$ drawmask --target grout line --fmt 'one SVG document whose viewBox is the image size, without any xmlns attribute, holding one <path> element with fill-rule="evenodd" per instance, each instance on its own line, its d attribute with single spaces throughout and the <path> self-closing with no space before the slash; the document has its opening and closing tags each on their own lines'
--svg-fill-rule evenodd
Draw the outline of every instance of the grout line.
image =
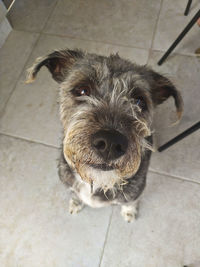
<svg viewBox="0 0 200 267">
<path fill-rule="evenodd" d="M 3 108 L 1 112 L 1 115 L 2 117 L 6 109 L 8 103 L 16 88 L 21 76 L 23 75 L 25 69 L 26 63 L 27 65 L 29 58 L 30 60 L 30 56 L 31 56 L 34 49 L 37 44 L 39 39 L 40 39 L 40 34 L 36 39 L 32 46 L 32 49 L 31 49 L 29 54 L 22 67 L 22 69 L 18 76 L 14 85 L 13 84 L 13 89 L 12 89 L 6 102 L 5 103 Z"/>
<path fill-rule="evenodd" d="M 150 50 L 149 48 L 149 53 L 147 61 L 147 65 L 149 62 L 150 57 L 152 50 L 153 46 L 153 42 L 154 42 L 157 29 L 158 23 L 160 16 L 161 10 L 163 5 L 163 1 L 165 0 L 161 0 L 160 6 L 156 20 L 156 21 L 154 29 L 152 38 L 151 43 Z"/>
<path fill-rule="evenodd" d="M 32 31 L 20 29 L 12 29 L 15 31 L 25 32 L 29 33 L 33 33 L 50 36 L 52 37 L 56 37 L 67 38 L 76 40 L 83 41 L 98 43 L 108 45 L 117 46 L 127 48 L 132 48 L 146 51 L 148 52 L 149 50 L 151 54 L 152 51 L 158 52 L 162 52 L 162 53 L 166 52 L 166 50 L 158 49 L 147 48 L 143 48 L 136 46 L 124 45 L 115 43 L 107 42 L 96 40 L 88 39 L 84 39 L 77 37 L 66 35 L 57 34 L 53 33 L 49 33 L 41 32 L 41 33 L 36 31 Z M 185 53 L 180 51 L 179 53 L 178 51 L 173 53 L 175 55 L 180 55 L 182 56 L 195 57 L 196 59 L 196 55 L 193 53 Z"/>
<path fill-rule="evenodd" d="M 102 251 L 100 258 L 100 261 L 98 267 L 101 267 L 101 265 L 105 249 L 105 247 L 107 240 L 110 227 L 111 223 L 111 221 L 113 213 L 113 208 L 114 208 L 112 205 L 112 210 L 110 216 L 108 225 L 105 238 Z"/>
<path fill-rule="evenodd" d="M 32 33 L 39 34 L 42 32 L 38 31 L 33 31 L 25 29 L 12 28 L 12 31 L 22 32 L 27 33 L 31 33 L 34 34 Z"/>
<path fill-rule="evenodd" d="M 192 57 L 197 58 L 196 54 L 195 53 L 191 53 L 187 52 L 189 53 L 184 52 L 186 53 L 179 51 L 181 52 L 176 52 L 178 51 L 174 52 L 173 51 L 173 55 L 177 55 L 181 56 Z M 155 49 L 151 49 L 151 51 L 158 52 L 160 52 L 165 53 L 166 51 L 167 50 Z"/>
<path fill-rule="evenodd" d="M 8 103 L 16 88 L 21 76 L 23 75 L 25 68 L 25 67 L 27 64 L 29 60 L 30 59 L 33 52 L 33 51 L 38 43 L 41 37 L 42 32 L 41 31 L 39 32 L 29 31 L 31 32 L 27 31 L 22 31 L 24 32 L 33 33 L 31 34 L 35 33 L 33 34 L 39 34 L 38 37 L 35 42 L 32 46 L 32 48 L 27 58 L 27 60 L 25 60 L 24 65 L 23 64 L 22 69 L 18 76 L 14 85 L 13 84 L 13 89 L 12 89 L 6 102 L 1 112 L 1 115 L 2 117 L 6 109 Z M 53 12 L 58 2 L 58 0 L 57 1 L 52 9 L 52 13 L 51 11 L 45 23 L 44 24 L 43 28 L 45 27 L 49 18 Z M 19 30 L 15 30 L 13 27 L 13 31 L 17 31 Z"/>
<path fill-rule="evenodd" d="M 187 178 L 174 175 L 163 172 L 152 170 L 150 167 L 149 172 L 154 173 L 160 175 L 166 176 L 170 178 L 171 179 L 175 179 L 183 181 L 192 183 L 200 185 L 200 182 L 194 181 L 195 180 L 191 180 L 188 178 L 187 180 Z"/>
<path fill-rule="evenodd" d="M 72 36 L 68 35 L 65 35 L 53 33 L 41 32 L 41 33 L 41 34 L 49 36 L 56 37 L 67 38 L 76 40 L 83 41 L 91 42 L 103 44 L 117 46 L 127 48 L 134 48 L 136 49 L 148 51 L 148 48 L 144 48 L 136 46 L 126 45 L 120 44 L 109 42 L 102 41 L 90 39 L 86 39 Z M 31 33 L 40 33 L 40 32 L 34 31 L 25 30 L 21 29 L 14 29 L 15 31 L 19 31 Z"/>
<path fill-rule="evenodd" d="M 66 38 L 82 41 L 93 42 L 97 43 L 110 45 L 115 46 L 123 47 L 128 48 L 134 48 L 136 49 L 148 51 L 148 48 L 144 48 L 136 46 L 127 45 L 123 44 L 119 44 L 115 43 L 102 41 L 90 39 L 86 39 L 72 36 L 68 35 L 57 34 L 47 33 L 43 32 L 44 35 L 53 36 L 64 38 Z"/>
<path fill-rule="evenodd" d="M 45 23 L 44 24 L 44 25 L 41 30 L 40 33 L 41 35 L 43 32 L 43 31 L 45 28 L 51 16 L 56 8 L 56 7 L 58 4 L 59 0 L 57 0 L 52 8 L 51 12 L 50 12 L 48 17 L 47 18 Z"/>
<path fill-rule="evenodd" d="M 28 142 L 30 143 L 42 145 L 47 147 L 56 149 L 60 149 L 60 148 L 59 146 L 55 146 L 50 144 L 43 143 L 39 141 L 31 140 L 27 138 L 17 136 L 5 133 L 0 132 L 0 135 L 15 139 L 22 141 Z"/>
</svg>

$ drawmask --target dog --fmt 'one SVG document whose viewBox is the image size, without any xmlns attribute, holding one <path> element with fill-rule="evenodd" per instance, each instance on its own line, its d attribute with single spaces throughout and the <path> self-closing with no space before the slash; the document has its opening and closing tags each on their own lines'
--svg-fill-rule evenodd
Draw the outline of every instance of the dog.
<svg viewBox="0 0 200 267">
<path fill-rule="evenodd" d="M 85 204 L 92 207 L 97 208 L 112 204 L 121 205 L 121 214 L 128 223 L 136 218 L 138 200 L 145 187 L 146 177 L 153 145 L 152 140 L 152 126 L 153 114 L 155 107 L 163 102 L 171 96 L 174 98 L 178 119 L 182 118 L 183 102 L 180 93 L 169 79 L 159 74 L 146 66 L 140 66 L 122 58 L 117 54 L 113 54 L 107 57 L 77 50 L 56 50 L 45 57 L 38 58 L 28 72 L 28 83 L 33 82 L 41 67 L 45 66 L 50 72 L 54 80 L 59 83 L 60 114 L 64 135 L 61 154 L 58 167 L 60 179 L 72 191 L 72 197 L 69 204 L 69 212 L 73 214 L 79 212 Z"/>
</svg>

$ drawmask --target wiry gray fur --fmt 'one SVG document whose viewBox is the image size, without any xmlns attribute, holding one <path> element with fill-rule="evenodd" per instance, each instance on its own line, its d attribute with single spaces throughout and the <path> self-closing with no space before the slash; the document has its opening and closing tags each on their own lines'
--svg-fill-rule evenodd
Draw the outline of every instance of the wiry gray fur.
<svg viewBox="0 0 200 267">
<path fill-rule="evenodd" d="M 58 167 L 60 179 L 79 196 L 81 190 L 81 186 L 87 183 L 97 183 L 89 198 L 105 203 L 105 202 L 121 204 L 127 203 L 131 203 L 139 197 L 145 187 L 147 170 L 149 164 L 152 146 L 151 125 L 153 118 L 153 111 L 156 106 L 166 100 L 170 96 L 174 97 L 179 119 L 182 111 L 182 100 L 180 94 L 174 86 L 169 80 L 145 66 L 139 66 L 121 58 L 117 55 L 112 55 L 108 57 L 101 56 L 94 54 L 88 54 L 78 50 L 63 50 L 61 51 L 56 51 L 45 57 L 38 60 L 29 71 L 29 81 L 33 81 L 42 66 L 46 66 L 51 73 L 53 78 L 60 84 L 60 113 L 64 131 L 64 138 L 61 155 Z M 108 130 L 113 129 L 124 135 L 128 140 L 128 148 L 126 153 L 122 157 L 106 162 L 97 154 L 91 145 L 91 136 L 100 130 Z M 118 178 L 105 189 L 98 185 L 101 181 L 91 175 L 87 170 L 95 165 L 101 166 L 104 165 L 116 171 Z M 83 87 L 90 87 L 90 95 L 77 96 L 77 90 Z M 78 173 L 82 181 L 77 179 Z M 106 169 L 104 174 L 107 175 Z"/>
</svg>

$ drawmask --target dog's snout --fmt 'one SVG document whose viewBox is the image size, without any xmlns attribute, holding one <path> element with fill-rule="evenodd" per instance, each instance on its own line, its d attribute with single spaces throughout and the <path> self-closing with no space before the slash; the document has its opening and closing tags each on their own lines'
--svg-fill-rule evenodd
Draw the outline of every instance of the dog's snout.
<svg viewBox="0 0 200 267">
<path fill-rule="evenodd" d="M 98 154 L 105 160 L 111 160 L 116 159 L 125 154 L 126 151 L 128 146 L 128 141 L 126 137 L 117 131 L 113 130 L 101 130 L 92 135 L 92 145 Z"/>
</svg>

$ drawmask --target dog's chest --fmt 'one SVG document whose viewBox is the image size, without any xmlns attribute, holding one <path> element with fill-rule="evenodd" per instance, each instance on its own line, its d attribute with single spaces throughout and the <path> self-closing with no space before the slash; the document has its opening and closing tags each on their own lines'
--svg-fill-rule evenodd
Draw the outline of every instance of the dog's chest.
<svg viewBox="0 0 200 267">
<path fill-rule="evenodd" d="M 75 175 L 76 181 L 74 189 L 75 193 L 78 195 L 79 199 L 83 201 L 83 203 L 84 203 L 91 207 L 96 208 L 100 208 L 108 205 L 111 204 L 109 201 L 103 201 L 98 197 L 94 196 L 91 192 L 91 186 L 87 183 L 83 181 L 82 180 L 78 174 Z M 94 187 L 94 191 L 96 190 Z"/>
</svg>

